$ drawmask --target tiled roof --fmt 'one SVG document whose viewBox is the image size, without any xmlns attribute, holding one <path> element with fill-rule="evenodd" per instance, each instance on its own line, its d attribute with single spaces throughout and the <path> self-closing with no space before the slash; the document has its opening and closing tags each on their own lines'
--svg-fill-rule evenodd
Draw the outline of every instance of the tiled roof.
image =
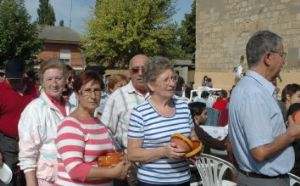
<svg viewBox="0 0 300 186">
<path fill-rule="evenodd" d="M 80 34 L 68 27 L 54 26 L 40 26 L 40 31 L 39 38 L 44 39 L 46 43 L 47 42 L 51 42 L 66 43 L 79 43 L 80 39 Z"/>
</svg>

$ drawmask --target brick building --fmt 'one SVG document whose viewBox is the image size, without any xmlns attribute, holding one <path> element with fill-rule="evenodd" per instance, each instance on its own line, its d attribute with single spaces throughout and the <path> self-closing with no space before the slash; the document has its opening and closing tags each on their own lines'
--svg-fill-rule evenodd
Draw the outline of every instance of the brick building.
<svg viewBox="0 0 300 186">
<path fill-rule="evenodd" d="M 80 48 L 80 36 L 78 33 L 71 29 L 67 27 L 53 26 L 43 26 L 40 31 L 39 38 L 43 39 L 44 41 L 43 51 L 37 55 L 38 62 L 39 61 L 47 60 L 53 58 L 57 58 L 61 60 L 63 62 L 70 65 L 75 69 L 79 69 L 83 68 L 85 64 L 85 60 L 82 56 L 82 52 Z"/>
<path fill-rule="evenodd" d="M 195 87 L 199 86 L 204 75 L 211 76 L 215 87 L 220 87 L 229 90 L 234 83 L 234 77 L 233 68 L 240 63 L 241 56 L 245 57 L 244 63 L 246 68 L 246 59 L 245 48 L 248 40 L 255 31 L 268 29 L 283 37 L 285 51 L 288 53 L 287 58 L 287 62 L 281 73 L 282 81 L 277 85 L 281 88 L 288 83 L 300 83 L 300 1 L 296 0 L 214 0 L 210 1 L 206 0 L 196 0 L 196 58 Z"/>
</svg>

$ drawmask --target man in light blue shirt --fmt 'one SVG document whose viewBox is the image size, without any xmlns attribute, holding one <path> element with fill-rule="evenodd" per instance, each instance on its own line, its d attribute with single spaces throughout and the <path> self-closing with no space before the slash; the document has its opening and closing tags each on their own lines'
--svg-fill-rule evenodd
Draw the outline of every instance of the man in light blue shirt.
<svg viewBox="0 0 300 186">
<path fill-rule="evenodd" d="M 300 137 L 300 125 L 290 122 L 288 128 L 286 128 L 280 109 L 274 96 L 275 88 L 271 81 L 276 78 L 285 62 L 285 54 L 281 37 L 269 31 L 259 31 L 254 34 L 247 43 L 246 49 L 247 61 L 249 70 L 246 75 L 241 79 L 233 90 L 229 107 L 229 133 L 232 144 L 233 152 L 237 162 L 239 171 L 238 176 L 238 185 L 269 186 L 289 186 L 289 180 L 287 174 L 293 167 L 295 158 L 293 149 L 291 143 Z"/>
</svg>

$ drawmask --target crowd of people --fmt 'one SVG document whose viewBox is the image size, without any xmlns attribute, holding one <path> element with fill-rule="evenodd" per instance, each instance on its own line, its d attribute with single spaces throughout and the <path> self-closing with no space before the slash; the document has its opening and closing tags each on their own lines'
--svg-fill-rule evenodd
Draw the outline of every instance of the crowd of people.
<svg viewBox="0 0 300 186">
<path fill-rule="evenodd" d="M 281 94 L 281 100 L 277 100 L 276 89 L 273 83 L 278 76 L 285 61 L 285 55 L 282 38 L 271 31 L 258 31 L 249 40 L 246 47 L 248 71 L 236 84 L 228 97 L 227 91 L 221 89 L 215 102 L 209 102 L 209 91 L 203 91 L 199 99 L 195 99 L 189 103 L 181 98 L 185 80 L 174 69 L 172 62 L 166 57 L 149 57 L 143 54 L 134 55 L 129 62 L 129 76 L 117 73 L 106 77 L 103 68 L 96 66 L 89 66 L 81 72 L 76 72 L 70 67 L 54 59 L 41 63 L 38 74 L 39 86 L 25 74 L 24 60 L 16 59 L 9 60 L 5 67 L 0 69 L 0 168 L 5 162 L 13 172 L 13 179 L 8 185 L 48 186 L 53 185 L 137 185 L 141 186 L 168 185 L 186 186 L 190 185 L 191 176 L 189 164 L 194 161 L 184 157 L 185 152 L 170 140 L 173 133 L 180 133 L 193 140 L 201 140 L 205 147 L 203 152 L 209 152 L 209 148 L 225 150 L 232 156 L 229 160 L 238 168 L 237 181 L 238 185 L 250 185 L 259 186 L 276 185 L 285 186 L 289 185 L 287 173 L 291 172 L 300 176 L 300 123 L 293 118 L 299 109 L 300 99 L 300 85 L 295 83 L 286 85 Z M 207 123 L 210 107 L 221 112 L 219 126 L 228 125 L 229 134 L 222 140 L 215 139 L 200 127 Z M 112 166 L 104 167 L 98 166 L 98 157 L 116 151 L 123 153 L 120 162 Z M 212 88 L 212 79 L 206 76 L 200 85 Z M 0 180 L 0 185 L 4 185 Z"/>
</svg>

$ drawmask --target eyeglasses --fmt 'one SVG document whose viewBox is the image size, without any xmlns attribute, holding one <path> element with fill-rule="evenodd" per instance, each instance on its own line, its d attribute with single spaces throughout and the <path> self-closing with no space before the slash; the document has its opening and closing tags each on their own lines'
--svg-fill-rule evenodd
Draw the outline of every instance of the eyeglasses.
<svg viewBox="0 0 300 186">
<path fill-rule="evenodd" d="M 281 56 L 283 60 L 285 60 L 287 55 L 287 53 L 285 52 L 279 53 L 281 52 L 275 51 L 271 51 L 272 53 L 276 53 Z"/>
<path fill-rule="evenodd" d="M 172 77 L 168 77 L 162 80 L 164 84 L 170 84 L 171 82 L 176 83 L 177 83 L 178 79 L 177 76 L 170 76 Z"/>
<path fill-rule="evenodd" d="M 78 92 L 84 96 L 89 96 L 93 93 L 97 96 L 99 96 L 101 93 L 101 89 L 97 88 L 89 88 L 81 90 Z"/>
<path fill-rule="evenodd" d="M 0 72 L 0 77 L 4 77 L 5 73 L 4 72 Z"/>
<path fill-rule="evenodd" d="M 132 73 L 136 74 L 137 73 L 141 70 L 142 73 L 144 73 L 144 67 L 133 67 L 130 69 Z"/>
</svg>

